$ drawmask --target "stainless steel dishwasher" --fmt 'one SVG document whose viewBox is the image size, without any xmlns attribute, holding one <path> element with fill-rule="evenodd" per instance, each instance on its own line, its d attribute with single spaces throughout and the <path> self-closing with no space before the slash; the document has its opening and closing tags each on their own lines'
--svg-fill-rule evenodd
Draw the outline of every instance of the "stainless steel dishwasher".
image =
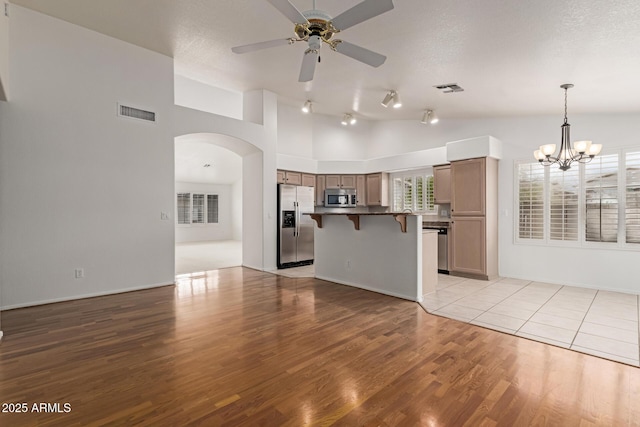
<svg viewBox="0 0 640 427">
<path fill-rule="evenodd" d="M 423 229 L 432 229 L 438 231 L 438 273 L 449 274 L 448 265 L 448 228 L 443 226 L 427 225 L 423 225 Z"/>
</svg>

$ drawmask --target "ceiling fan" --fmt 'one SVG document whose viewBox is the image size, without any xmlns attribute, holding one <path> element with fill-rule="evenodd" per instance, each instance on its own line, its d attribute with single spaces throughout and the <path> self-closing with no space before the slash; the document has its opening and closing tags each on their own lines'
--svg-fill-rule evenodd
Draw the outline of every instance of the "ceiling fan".
<svg viewBox="0 0 640 427">
<path fill-rule="evenodd" d="M 393 9 L 394 7 L 392 0 L 365 0 L 334 18 L 327 13 L 315 8 L 315 0 L 313 2 L 313 10 L 301 12 L 288 0 L 266 0 L 295 24 L 294 31 L 297 37 L 273 40 L 240 46 L 232 48 L 233 53 L 241 54 L 297 42 L 304 41 L 308 43 L 308 49 L 305 50 L 299 77 L 299 82 L 307 82 L 313 79 L 316 66 L 320 59 L 319 51 L 323 42 L 329 45 L 332 50 L 374 67 L 382 65 L 387 60 L 385 56 L 342 40 L 331 38 L 337 33 Z"/>
</svg>

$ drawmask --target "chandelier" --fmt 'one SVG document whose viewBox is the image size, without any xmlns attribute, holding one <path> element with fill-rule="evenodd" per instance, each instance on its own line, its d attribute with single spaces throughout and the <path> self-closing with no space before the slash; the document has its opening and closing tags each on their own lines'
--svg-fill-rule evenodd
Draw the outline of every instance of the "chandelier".
<svg viewBox="0 0 640 427">
<path fill-rule="evenodd" d="M 556 155 L 556 144 L 550 144 L 542 145 L 534 153 L 534 157 L 544 166 L 549 166 L 554 164 L 558 164 L 560 170 L 564 171 L 569 170 L 573 162 L 586 163 L 592 160 L 595 156 L 599 154 L 602 148 L 602 144 L 593 144 L 592 141 L 579 141 L 575 142 L 573 148 L 570 140 L 570 125 L 567 118 L 567 90 L 573 87 L 573 84 L 564 84 L 560 86 L 565 91 L 564 118 L 564 122 L 561 127 L 562 131 L 561 142 L 559 151 Z"/>
</svg>

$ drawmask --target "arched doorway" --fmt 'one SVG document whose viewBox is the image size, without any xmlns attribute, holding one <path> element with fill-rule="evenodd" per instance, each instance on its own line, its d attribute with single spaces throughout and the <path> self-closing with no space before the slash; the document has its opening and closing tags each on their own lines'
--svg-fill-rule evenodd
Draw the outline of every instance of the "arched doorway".
<svg viewBox="0 0 640 427">
<path fill-rule="evenodd" d="M 175 165 L 176 221 L 175 240 L 176 275 L 243 265 L 243 240 L 245 217 L 243 213 L 245 193 L 245 156 L 247 162 L 252 163 L 252 158 L 258 156 L 261 162 L 261 153 L 255 146 L 238 138 L 212 133 L 200 133 L 185 135 L 175 138 Z M 247 173 L 248 188 L 254 188 L 251 182 L 261 180 L 261 176 L 255 176 L 251 168 L 256 169 L 254 164 Z M 253 201 L 257 196 L 249 191 L 248 195 Z"/>
</svg>

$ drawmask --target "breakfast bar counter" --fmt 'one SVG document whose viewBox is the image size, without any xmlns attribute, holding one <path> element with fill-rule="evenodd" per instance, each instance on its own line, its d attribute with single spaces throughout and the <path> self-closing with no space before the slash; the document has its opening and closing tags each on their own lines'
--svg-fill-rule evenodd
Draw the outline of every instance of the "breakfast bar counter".
<svg viewBox="0 0 640 427">
<path fill-rule="evenodd" d="M 303 214 L 311 216 L 316 223 L 314 235 L 315 274 L 317 278 L 373 291 L 414 301 L 422 301 L 423 295 L 434 291 L 437 280 L 437 230 L 422 230 L 422 215 L 392 212 L 379 213 L 373 212 L 317 212 Z"/>
</svg>

